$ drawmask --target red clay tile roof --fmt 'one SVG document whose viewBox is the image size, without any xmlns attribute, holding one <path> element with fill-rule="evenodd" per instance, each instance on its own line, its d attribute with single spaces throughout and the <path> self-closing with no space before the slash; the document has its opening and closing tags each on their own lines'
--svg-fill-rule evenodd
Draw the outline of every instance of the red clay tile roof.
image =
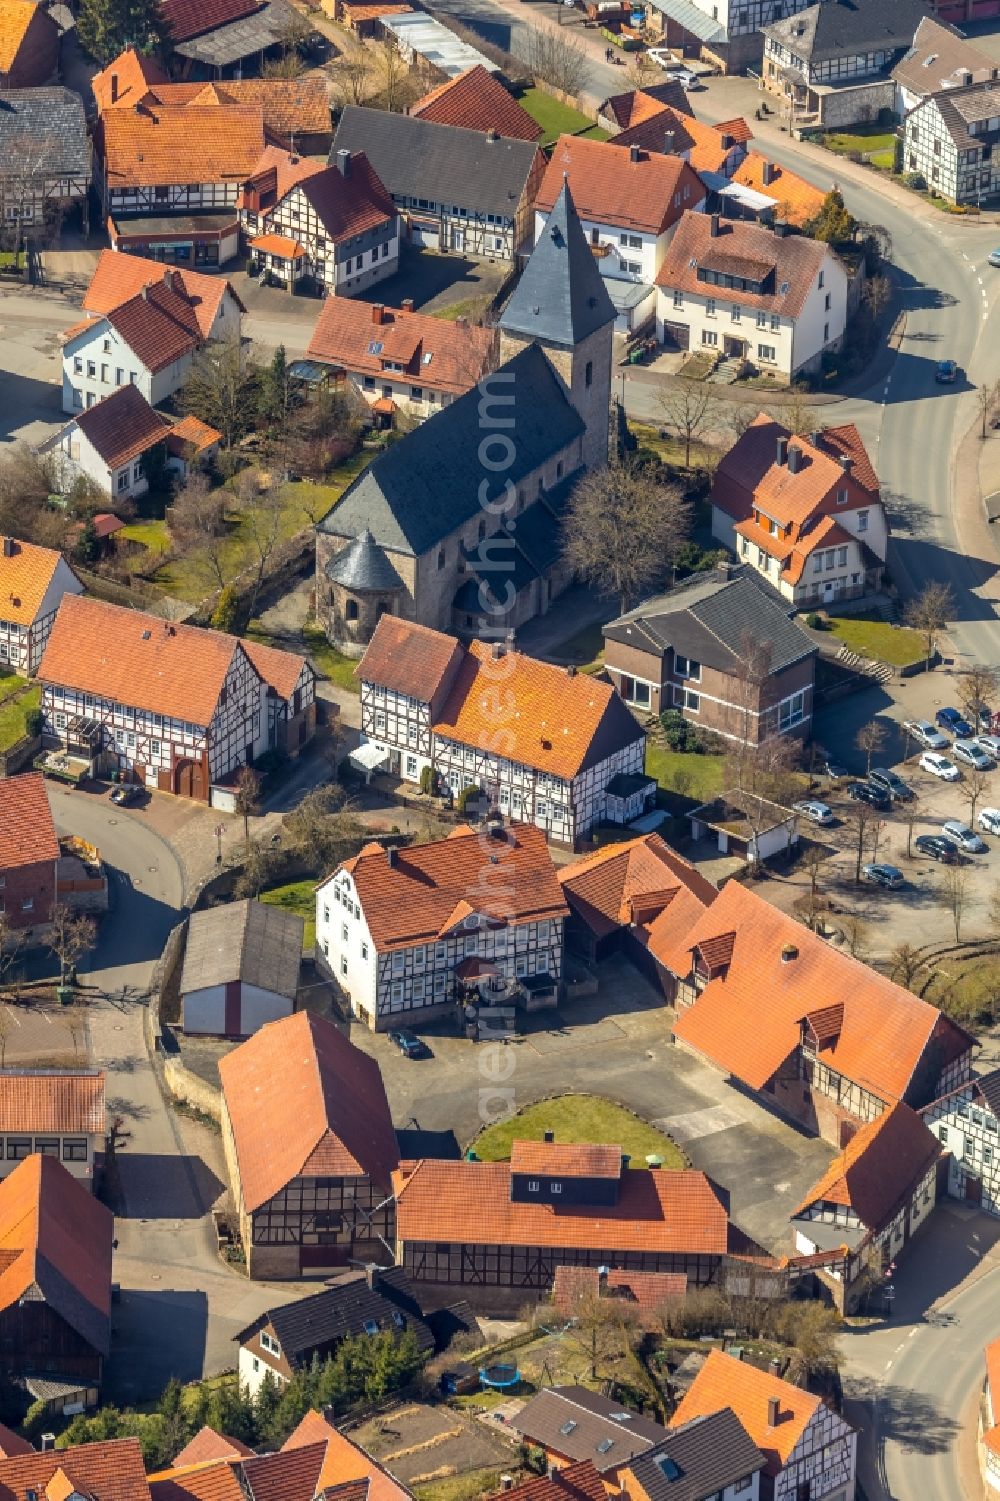
<svg viewBox="0 0 1000 1501">
<path fill-rule="evenodd" d="M 768 413 L 760 413 L 718 464 L 710 501 L 739 523 L 749 519 L 754 506 L 780 524 L 798 528 L 824 506 L 833 511 L 866 505 L 878 499 L 878 482 L 862 441 L 852 424 L 832 430 L 833 438 L 822 432 L 816 444 L 807 435 L 792 435 Z M 796 474 L 786 464 L 777 464 L 777 444 L 779 437 L 798 448 L 802 457 Z M 838 459 L 841 453 L 854 460 L 850 475 L 846 475 Z M 837 507 L 836 494 L 845 488 L 849 496 L 845 507 Z"/>
<path fill-rule="evenodd" d="M 282 1447 L 281 1453 L 288 1453 L 318 1442 L 325 1445 L 325 1454 L 318 1479 L 318 1490 L 344 1486 L 353 1482 L 368 1481 L 367 1501 L 406 1501 L 412 1494 L 362 1448 L 334 1427 L 317 1411 L 309 1410 Z M 313 1501 L 310 1496 L 302 1501 Z"/>
<path fill-rule="evenodd" d="M 610 140 L 610 144 L 622 147 L 636 145 L 651 152 L 665 153 L 668 133 L 673 133 L 672 155 L 684 156 L 696 172 L 721 172 L 734 145 L 724 146 L 720 127 L 699 121 L 675 107 L 652 102 L 656 109 L 642 108 L 633 122 Z M 734 142 L 738 139 L 733 131 Z"/>
<path fill-rule="evenodd" d="M 20 1162 L 0 1184 L 0 1253 L 7 1253 L 0 1265 L 0 1310 L 14 1306 L 32 1288 L 37 1286 L 44 1300 L 96 1350 L 105 1355 L 109 1353 L 113 1216 L 56 1158 L 35 1154 Z M 0 1501 L 4 1491 L 0 1477 Z"/>
<path fill-rule="evenodd" d="M 85 596 L 66 596 L 60 607 L 37 674 L 41 681 L 101 696 L 126 705 L 208 726 L 211 721 L 234 653 L 242 647 L 237 638 L 212 630 L 167 622 L 158 617 L 117 606 Z"/>
<path fill-rule="evenodd" d="M 289 701 L 300 682 L 304 668 L 308 666 L 306 658 L 299 654 L 267 646 L 250 639 L 244 639 L 241 645 L 263 681 L 284 701 Z"/>
<path fill-rule="evenodd" d="M 445 81 L 411 106 L 408 113 L 436 123 L 485 131 L 492 128 L 505 137 L 535 142 L 543 133 L 542 127 L 513 97 L 498 79 L 479 63 L 456 77 Z"/>
<path fill-rule="evenodd" d="M 779 236 L 769 229 L 747 221 L 721 220 L 717 237 L 711 238 L 712 216 L 688 211 L 683 214 L 656 278 L 657 286 L 703 296 L 710 295 L 709 287 L 697 277 L 698 265 L 752 276 L 756 267 L 773 269 L 773 289 L 763 293 L 726 289 L 727 301 L 796 319 L 825 261 L 833 255 L 828 246 L 800 235 Z"/>
<path fill-rule="evenodd" d="M 754 1089 L 760 1089 L 800 1044 L 802 1020 L 808 1012 L 841 1002 L 844 1007 L 843 1027 L 835 1044 L 823 1053 L 824 1063 L 887 1102 L 904 1096 L 934 1037 L 934 1055 L 938 1069 L 968 1050 L 968 1034 L 932 1007 L 855 958 L 836 949 L 738 882 L 730 881 L 698 921 L 686 940 L 703 951 L 721 935 L 733 934 L 729 968 L 711 980 L 696 1001 L 675 1021 L 674 1034 Z M 798 952 L 794 960 L 783 962 L 782 949 L 791 942 Z"/>
<path fill-rule="evenodd" d="M 671 78 L 641 89 L 628 91 L 608 98 L 601 106 L 601 113 L 611 119 L 621 131 L 658 112 L 665 104 L 691 118 L 693 114 L 689 100 L 679 82 Z"/>
<path fill-rule="evenodd" d="M 160 15 L 171 41 L 176 44 L 228 24 L 251 14 L 261 8 L 263 0 L 160 0 Z"/>
<path fill-rule="evenodd" d="M 252 249 L 289 259 L 297 259 L 305 256 L 305 249 L 299 242 L 283 235 L 267 233 L 256 236 L 249 241 Z"/>
<path fill-rule="evenodd" d="M 209 338 L 221 303 L 228 291 L 241 311 L 245 310 L 229 280 L 184 269 L 167 267 L 158 262 L 105 248 L 102 252 L 83 300 L 83 308 L 92 315 L 106 314 L 135 296 L 143 287 L 169 281 L 188 301 L 192 308 L 203 338 Z"/>
<path fill-rule="evenodd" d="M 471 832 L 398 850 L 391 866 L 386 852 L 379 844 L 369 845 L 340 868 L 350 871 L 374 942 L 379 952 L 435 940 L 474 913 L 512 923 L 563 918 L 567 910 L 543 831 L 531 825 L 514 823 L 506 829 L 502 840 L 487 832 Z"/>
<path fill-rule="evenodd" d="M 453 637 L 392 615 L 383 613 L 356 671 L 357 678 L 412 696 L 422 702 L 432 703 L 438 693 L 452 681 L 455 669 L 465 655 L 462 645 Z"/>
<path fill-rule="evenodd" d="M 247 180 L 246 187 L 255 190 L 261 197 L 261 212 L 267 212 L 297 184 L 305 181 L 310 177 L 328 170 L 322 161 L 292 154 L 280 147 L 269 143 L 264 149 Z M 241 206 L 249 206 L 245 190 L 241 198 Z"/>
<path fill-rule="evenodd" d="M 705 903 L 693 892 L 681 884 L 674 892 L 665 906 L 651 918 L 645 917 L 634 930 L 636 937 L 656 960 L 672 973 L 676 973 L 679 965 L 684 968 L 681 958 L 686 950 L 687 937 L 705 909 Z"/>
<path fill-rule="evenodd" d="M 986 1371 L 995 1416 L 1000 1414 L 1000 1338 L 986 1345 L 985 1350 Z M 1000 1423 L 996 1430 L 1000 1433 Z"/>
<path fill-rule="evenodd" d="M 829 1164 L 825 1172 L 794 1211 L 791 1218 L 799 1217 L 814 1204 L 830 1203 L 852 1209 L 866 1228 L 875 1231 L 883 1229 L 921 1181 L 941 1154 L 940 1144 L 918 1114 L 899 1101 L 859 1129 L 843 1151 Z"/>
<path fill-rule="evenodd" d="M 167 449 L 170 454 L 186 458 L 203 452 L 222 441 L 222 433 L 203 422 L 192 414 L 188 414 L 173 424 L 166 438 Z"/>
<path fill-rule="evenodd" d="M 496 361 L 496 330 L 438 318 L 431 315 L 383 307 L 379 324 L 374 323 L 374 304 L 348 297 L 329 297 L 324 300 L 307 351 L 307 357 L 340 366 L 354 374 L 381 375 L 386 360 L 399 361 L 421 386 L 454 394 L 467 392 Z M 377 355 L 370 351 L 374 342 L 384 346 Z"/>
<path fill-rule="evenodd" d="M 50 34 L 45 50 L 50 54 L 53 71 L 57 60 L 58 46 L 57 33 L 46 8 L 38 5 L 35 0 L 0 0 L 0 74 L 15 74 L 4 86 L 11 87 L 36 86 L 46 84 L 46 76 L 37 76 L 40 62 L 44 73 L 42 36 L 39 32 L 38 42 L 22 55 L 22 49 L 29 40 L 29 30 L 35 22 Z M 38 61 L 33 56 L 33 52 L 38 52 Z"/>
<path fill-rule="evenodd" d="M 510 1501 L 607 1501 L 608 1492 L 596 1468 L 590 1460 L 582 1460 L 553 1470 L 552 1474 L 532 1478 L 506 1491 L 495 1492 L 487 1501 L 499 1501 L 503 1497 Z"/>
<path fill-rule="evenodd" d="M 167 75 L 154 58 L 140 54 L 135 48 L 128 48 L 92 78 L 92 86 L 95 100 L 99 113 L 111 106 L 113 102 L 119 107 L 132 107 L 141 99 L 146 97 L 152 85 L 168 83 Z M 116 79 L 117 99 L 112 102 L 112 78 Z"/>
<path fill-rule="evenodd" d="M 560 1266 L 555 1269 L 552 1297 L 554 1307 L 564 1317 L 573 1317 L 581 1306 L 601 1296 L 632 1306 L 645 1328 L 658 1328 L 660 1311 L 667 1302 L 686 1296 L 687 1276 L 683 1273 L 630 1271 L 611 1268 L 603 1280 L 597 1267 Z"/>
<path fill-rule="evenodd" d="M 309 1501 L 321 1494 L 320 1475 L 326 1450 L 325 1444 L 321 1441 L 300 1446 L 292 1451 L 280 1451 L 245 1460 L 242 1466 L 243 1480 L 251 1501 Z"/>
<path fill-rule="evenodd" d="M 639 162 L 633 162 L 611 144 L 563 134 L 555 146 L 536 198 L 536 208 L 547 214 L 553 207 L 567 175 L 572 196 L 580 219 L 658 234 L 681 219 L 685 204 L 693 205 L 704 198 L 704 189 L 693 168 L 679 158 L 641 151 Z M 675 206 L 674 197 L 681 194 L 681 206 Z"/>
<path fill-rule="evenodd" d="M 236 182 L 241 183 L 250 177 L 265 145 L 261 109 L 251 105 L 235 105 L 223 110 L 210 106 L 165 106 L 144 104 L 132 110 L 108 110 L 100 118 L 95 133 L 95 148 L 103 158 L 109 188 Z"/>
<path fill-rule="evenodd" d="M 391 197 L 363 151 L 356 151 L 351 154 L 351 174 L 345 177 L 335 165 L 308 176 L 296 186 L 310 204 L 329 238 L 335 241 L 354 237 L 379 227 L 396 216 L 396 210 Z"/>
<path fill-rule="evenodd" d="M 833 451 L 836 456 L 843 455 L 853 460 L 852 473 L 858 484 L 876 496 L 879 490 L 879 480 L 857 428 L 853 423 L 824 427 L 821 437 L 821 444 L 824 449 Z"/>
<path fill-rule="evenodd" d="M 39 1497 L 44 1497 L 49 1483 L 60 1469 L 72 1482 L 78 1494 L 99 1501 L 149 1501 L 149 1492 L 139 1439 L 130 1437 L 116 1440 L 100 1440 L 79 1445 L 24 1454 L 0 1461 L 0 1501 L 24 1501 L 30 1489 Z"/>
<path fill-rule="evenodd" d="M 766 1457 L 765 1473 L 773 1477 L 781 1470 L 812 1419 L 822 1406 L 821 1399 L 781 1379 L 713 1348 L 674 1414 L 669 1427 L 675 1429 L 697 1417 L 706 1416 L 727 1407 L 732 1409 L 753 1441 Z M 768 1423 L 769 1401 L 773 1396 L 779 1400 L 778 1424 L 772 1428 Z"/>
<path fill-rule="evenodd" d="M 244 1501 L 243 1491 L 231 1458 L 205 1461 L 161 1471 L 148 1477 L 151 1501 Z M 250 1455 L 254 1452 L 241 1445 L 239 1449 L 232 1449 L 232 1459 Z"/>
<path fill-rule="evenodd" d="M 254 1451 L 240 1440 L 221 1433 L 206 1424 L 198 1432 L 182 1449 L 174 1458 L 171 1463 L 174 1468 L 206 1463 L 210 1461 L 231 1459 L 251 1455 Z"/>
<path fill-rule="evenodd" d="M 0 779 L 0 871 L 13 870 L 24 865 L 58 860 L 60 852 L 53 819 L 47 797 L 45 781 L 41 773 L 30 772 Z"/>
<path fill-rule="evenodd" d="M 697 899 L 692 910 L 696 915 L 718 895 L 716 888 L 656 833 L 611 845 L 561 868 L 559 878 L 570 907 L 599 938 L 634 922 L 651 922 L 657 910 L 667 907 L 681 885 Z"/>
<path fill-rule="evenodd" d="M 822 209 L 826 194 L 789 170 L 768 160 L 762 153 L 750 151 L 732 175 L 732 181 L 777 200 L 777 217 L 801 228 Z M 765 181 L 765 174 L 770 172 L 770 181 Z"/>
<path fill-rule="evenodd" d="M 105 1135 L 105 1074 L 97 1071 L 78 1072 L 32 1071 L 11 1069 L 0 1072 L 0 1132 L 42 1134 L 48 1133 Z M 0 782 L 0 840 L 5 822 L 2 794 L 4 784 Z"/>
<path fill-rule="evenodd" d="M 724 121 L 715 123 L 713 127 L 719 134 L 730 135 L 737 143 L 745 143 L 753 138 L 753 133 L 746 120 L 742 117 L 735 117 Z"/>
<path fill-rule="evenodd" d="M 154 374 L 197 349 L 203 339 L 194 308 L 184 296 L 162 281 L 145 288 L 131 299 L 120 304 L 105 315 L 106 319 L 145 366 Z"/>
<path fill-rule="evenodd" d="M 7 1458 L 18 1455 L 35 1453 L 35 1451 L 31 1443 L 26 1439 L 15 1433 L 5 1425 L 0 1422 L 0 1458 Z"/>
<path fill-rule="evenodd" d="M 563 1177 L 603 1178 L 619 1181 L 622 1174 L 622 1151 L 620 1145 L 568 1143 L 518 1139 L 513 1141 L 510 1158 L 511 1173 L 553 1174 Z"/>
<path fill-rule="evenodd" d="M 24 626 L 31 625 L 37 616 L 61 559 L 61 554 L 57 551 L 14 538 L 1 539 L 10 542 L 11 555 L 7 556 L 0 544 L 0 619 Z"/>
<path fill-rule="evenodd" d="M 150 406 L 137 386 L 125 385 L 74 417 L 75 424 L 110 470 L 115 470 L 130 462 L 165 439 L 171 425 L 167 418 Z"/>
<path fill-rule="evenodd" d="M 244 1202 L 249 1211 L 259 1208 L 297 1176 L 367 1176 L 380 1187 L 386 1189 L 399 1156 L 382 1078 L 377 1063 L 342 1036 L 332 1024 L 303 1011 L 269 1024 L 219 1062 L 222 1091 L 232 1128 Z"/>
<path fill-rule="evenodd" d="M 605 1251 L 724 1255 L 727 1247 L 727 1213 L 712 1182 L 702 1172 L 636 1169 L 623 1174 L 617 1204 L 601 1206 L 514 1203 L 510 1201 L 510 1163 L 426 1159 L 404 1165 L 392 1176 L 397 1199 L 396 1237 L 403 1243 L 429 1241 L 454 1244 L 517 1245 Z"/>
</svg>

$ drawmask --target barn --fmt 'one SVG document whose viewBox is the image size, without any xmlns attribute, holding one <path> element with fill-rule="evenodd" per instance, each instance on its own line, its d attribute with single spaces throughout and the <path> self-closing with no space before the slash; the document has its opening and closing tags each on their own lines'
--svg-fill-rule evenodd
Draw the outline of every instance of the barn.
<svg viewBox="0 0 1000 1501">
<path fill-rule="evenodd" d="M 186 950 L 180 985 L 184 1033 L 234 1037 L 250 1036 L 267 1023 L 290 1015 L 295 1009 L 305 921 L 293 913 L 249 899 L 193 913 L 189 920 Z"/>
</svg>

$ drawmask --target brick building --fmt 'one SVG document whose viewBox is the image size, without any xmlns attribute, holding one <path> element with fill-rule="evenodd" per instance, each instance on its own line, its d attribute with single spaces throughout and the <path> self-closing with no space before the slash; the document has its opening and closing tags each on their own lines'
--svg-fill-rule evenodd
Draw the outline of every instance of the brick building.
<svg viewBox="0 0 1000 1501">
<path fill-rule="evenodd" d="M 42 774 L 30 772 L 0 780 L 0 909 L 15 941 L 25 944 L 41 941 L 47 931 L 57 896 L 57 872 L 60 850 Z"/>
</svg>

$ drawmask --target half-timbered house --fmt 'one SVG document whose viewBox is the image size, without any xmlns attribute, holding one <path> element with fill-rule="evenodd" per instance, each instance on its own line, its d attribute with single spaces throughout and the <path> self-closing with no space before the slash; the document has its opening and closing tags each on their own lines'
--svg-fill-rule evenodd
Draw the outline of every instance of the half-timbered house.
<svg viewBox="0 0 1000 1501">
<path fill-rule="evenodd" d="M 623 1472 L 625 1466 L 639 1455 L 655 1451 L 669 1436 L 669 1431 L 654 1419 L 624 1408 L 620 1400 L 579 1386 L 568 1385 L 546 1388 L 534 1394 L 512 1418 L 511 1425 L 524 1443 L 545 1452 L 546 1470 L 557 1471 L 568 1465 L 588 1461 L 596 1468 L 603 1482 L 606 1495 L 627 1494 Z"/>
<path fill-rule="evenodd" d="M 957 1088 L 943 1094 L 922 1110 L 921 1115 L 948 1154 L 947 1192 L 950 1196 L 981 1207 L 987 1213 L 1000 1217 L 1000 1069 L 966 1080 Z"/>
<path fill-rule="evenodd" d="M 674 1038 L 761 1096 L 762 1101 L 843 1148 L 860 1126 L 877 1119 L 889 1105 L 900 1099 L 917 1110 L 970 1079 L 972 1038 L 947 1016 L 853 957 L 838 950 L 744 886 L 730 881 L 689 931 L 663 957 L 679 980 Z"/>
<path fill-rule="evenodd" d="M 279 686 L 271 685 L 239 639 L 220 632 L 167 622 L 160 618 L 85 597 L 67 596 L 62 603 L 37 674 L 42 684 L 43 743 L 81 761 L 91 774 L 113 776 L 231 808 L 235 774 L 271 745 L 270 693 L 287 705 Z M 288 672 L 303 680 L 300 693 L 311 693 L 313 678 L 301 659 L 290 654 Z"/>
<path fill-rule="evenodd" d="M 512 1297 L 549 1292 L 559 1265 L 614 1265 L 628 1269 L 683 1273 L 692 1288 L 713 1282 L 728 1245 L 728 1214 L 721 1191 L 702 1172 L 626 1168 L 618 1146 L 568 1147 L 559 1143 L 514 1143 L 513 1153 L 528 1147 L 521 1162 L 515 1154 L 509 1162 L 423 1160 L 402 1164 L 393 1179 L 396 1196 L 396 1259 L 415 1282 L 463 1287 L 465 1297 L 476 1291 L 482 1308 L 510 1307 Z M 616 1159 L 617 1173 L 608 1175 L 608 1157 Z"/>
<path fill-rule="evenodd" d="M 91 179 L 91 152 L 81 94 L 67 88 L 50 86 L 0 89 L 0 215 L 9 237 L 20 226 L 22 232 L 38 240 L 57 233 L 63 218 L 74 210 L 85 235 L 88 229 L 88 195 Z"/>
<path fill-rule="evenodd" d="M 765 1459 L 760 1493 L 775 1501 L 855 1501 L 858 1433 L 821 1398 L 733 1356 L 713 1348 L 675 1412 L 670 1427 L 675 1430 L 697 1418 L 730 1408 Z"/>
<path fill-rule="evenodd" d="M 0 540 L 0 670 L 10 670 L 22 676 L 32 676 L 36 673 L 62 598 L 68 593 L 81 593 L 84 586 L 59 552 L 4 535 Z"/>
<path fill-rule="evenodd" d="M 572 845 L 601 821 L 628 822 L 652 802 L 656 783 L 644 774 L 645 735 L 612 687 L 589 676 L 533 659 L 497 643 L 472 642 L 469 648 L 442 634 L 386 614 L 381 618 L 359 668 L 363 739 L 392 774 L 418 784 L 427 767 L 454 796 L 471 787 L 479 788 L 484 805 L 502 816 L 538 825 L 553 842 Z"/>
<path fill-rule="evenodd" d="M 398 1163 L 398 1147 L 377 1062 L 353 1046 L 332 1023 L 302 1011 L 266 1026 L 220 1061 L 223 1142 L 249 1277 L 297 1277 L 347 1265 L 351 1259 L 383 1261 L 393 1244 L 394 1222 L 391 1176 Z"/>
<path fill-rule="evenodd" d="M 481 994 L 482 1001 L 526 1002 L 555 999 L 562 979 L 563 925 L 567 910 L 543 833 L 530 825 L 517 823 L 480 832 L 458 828 L 447 839 L 403 849 L 372 844 L 344 863 L 316 889 L 316 958 L 349 997 L 352 1012 L 375 1030 L 424 1020 L 453 1011 L 461 995 Z"/>
</svg>

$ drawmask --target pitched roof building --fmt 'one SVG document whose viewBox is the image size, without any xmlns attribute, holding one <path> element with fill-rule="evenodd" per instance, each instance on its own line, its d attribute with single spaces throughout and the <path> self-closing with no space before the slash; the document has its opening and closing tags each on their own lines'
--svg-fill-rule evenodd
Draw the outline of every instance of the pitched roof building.
<svg viewBox="0 0 1000 1501">
<path fill-rule="evenodd" d="M 23 234 L 40 233 L 78 206 L 85 234 L 89 226 L 88 195 L 91 178 L 91 150 L 81 94 L 67 88 L 46 85 L 39 87 L 7 87 L 0 90 L 0 202 L 8 227 L 16 222 Z M 43 5 L 31 7 L 49 19 Z"/>
<path fill-rule="evenodd" d="M 47 9 L 33 0 L 0 0 L 0 87 L 7 89 L 31 88 L 49 84 L 57 77 L 59 56 L 59 28 Z"/>
<path fill-rule="evenodd" d="M 959 33 L 955 27 L 943 23 L 932 16 L 923 16 L 915 30 L 912 45 L 892 70 L 892 77 L 896 84 L 901 114 L 905 115 L 928 95 L 947 89 L 996 80 L 1000 74 L 1000 69 L 993 58 Z"/>
<path fill-rule="evenodd" d="M 681 983 L 674 1037 L 784 1111 L 839 1145 L 860 1124 L 877 1119 L 886 1107 L 901 1099 L 916 1109 L 961 1084 L 970 1074 L 971 1041 L 966 1033 L 942 1013 L 851 956 L 842 953 L 739 883 L 730 881 L 681 942 L 674 960 Z M 752 1013 L 756 1024 L 748 1030 L 745 1019 Z"/>
<path fill-rule="evenodd" d="M 546 1388 L 531 1397 L 512 1420 L 512 1426 L 525 1442 L 543 1449 L 549 1464 L 561 1465 L 588 1462 L 597 1470 L 609 1490 L 620 1486 L 623 1468 L 638 1455 L 649 1451 L 668 1437 L 668 1431 L 655 1421 L 635 1413 L 605 1395 L 580 1386 L 566 1385 Z"/>
<path fill-rule="evenodd" d="M 168 283 L 185 298 L 192 310 L 202 339 L 224 338 L 239 327 L 240 315 L 245 309 L 230 281 L 224 278 L 202 274 L 186 267 L 173 269 L 160 262 L 135 255 L 103 249 L 81 303 L 89 318 L 96 318 L 109 313 L 156 283 Z"/>
<path fill-rule="evenodd" d="M 0 1460 L 0 1495 L 7 1501 L 22 1501 L 30 1491 L 39 1497 L 79 1495 L 97 1501 L 149 1501 L 150 1494 L 139 1440 L 135 1436 L 14 1454 Z"/>
<path fill-rule="evenodd" d="M 650 84 L 640 89 L 630 90 L 610 97 L 601 102 L 598 111 L 598 123 L 613 134 L 628 129 L 660 111 L 665 105 L 681 114 L 693 119 L 693 112 L 688 96 L 678 80 L 667 75 L 662 82 Z"/>
<path fill-rule="evenodd" d="M 562 1317 L 571 1319 L 599 1299 L 606 1298 L 615 1301 L 627 1313 L 633 1313 L 639 1328 L 653 1332 L 662 1332 L 662 1312 L 672 1302 L 685 1296 L 687 1289 L 687 1279 L 684 1274 L 668 1272 L 637 1272 L 619 1269 L 573 1266 L 558 1266 L 555 1271 L 552 1290 L 553 1306 Z"/>
<path fill-rule="evenodd" d="M 374 1060 L 350 1044 L 331 1023 L 302 1012 L 267 1025 L 219 1063 L 223 1103 L 223 1140 L 250 1276 L 295 1276 L 312 1267 L 345 1265 L 349 1257 L 381 1259 L 392 1230 L 392 1205 L 385 1200 L 399 1153 L 379 1069 Z M 319 1230 L 316 1213 L 324 1215 L 335 1228 Z"/>
<path fill-rule="evenodd" d="M 204 68 L 219 77 L 225 69 L 231 69 L 245 59 L 259 59 L 268 53 L 277 54 L 293 23 L 294 11 L 287 0 L 164 0 L 161 9 L 173 53 L 184 62 L 180 65 L 187 71 Z"/>
<path fill-rule="evenodd" d="M 255 1453 L 252 1449 L 237 1438 L 218 1432 L 205 1424 L 171 1461 L 172 1468 L 183 1468 L 187 1466 L 200 1465 L 220 1460 L 235 1460 Z"/>
<path fill-rule="evenodd" d="M 0 1176 L 8 1176 L 31 1150 L 60 1159 L 69 1172 L 92 1186 L 95 1153 L 104 1150 L 106 1133 L 105 1076 L 101 1070 L 58 1071 L 9 1070 L 0 1071 L 0 1137 L 18 1139 L 0 1167 Z"/>
<path fill-rule="evenodd" d="M 733 122 L 727 122 L 729 127 L 698 121 L 689 112 L 673 104 L 660 104 L 651 99 L 648 106 L 635 108 L 632 112 L 635 118 L 608 142 L 619 147 L 636 146 L 640 151 L 655 155 L 675 156 L 687 162 L 698 174 L 713 173 L 729 177 L 746 155 L 746 143 L 752 134 L 741 120 L 742 130 Z M 639 94 L 638 99 L 645 101 L 649 96 Z"/>
<path fill-rule="evenodd" d="M 841 127 L 871 118 L 874 110 L 893 107 L 896 89 L 886 75 L 912 43 L 918 26 L 929 10 L 924 0 L 881 0 L 860 7 L 854 0 L 835 0 L 829 4 L 812 4 L 783 19 L 775 19 L 761 28 L 764 41 L 762 78 L 764 86 L 790 100 L 793 115 L 820 125 L 833 124 Z"/>
<path fill-rule="evenodd" d="M 697 1417 L 679 1427 L 673 1427 L 666 1439 L 629 1462 L 622 1477 L 623 1487 L 634 1501 L 709 1501 L 716 1496 L 745 1496 L 748 1501 L 757 1501 L 759 1481 L 766 1459 L 732 1410 L 726 1407 L 717 1412 Z"/>
<path fill-rule="evenodd" d="M 266 1024 L 291 1014 L 295 1007 L 303 948 L 304 920 L 299 914 L 248 899 L 191 913 L 189 920 L 180 987 L 184 1033 L 235 1037 L 249 1036 Z"/>
<path fill-rule="evenodd" d="M 453 78 L 449 78 L 425 95 L 409 108 L 408 114 L 439 124 L 483 130 L 495 130 L 500 136 L 534 142 L 543 134 L 542 127 L 514 98 L 497 77 L 479 63 Z"/>
<path fill-rule="evenodd" d="M 826 196 L 825 192 L 783 166 L 770 160 L 760 152 L 749 151 L 731 174 L 731 180 L 734 185 L 748 189 L 769 201 L 768 213 L 771 217 L 802 229 L 822 211 Z"/>
<path fill-rule="evenodd" d="M 33 676 L 36 672 L 61 600 L 68 593 L 81 593 L 84 587 L 60 552 L 7 536 L 0 536 L 0 668 L 13 671 L 23 676 Z"/>
<path fill-rule="evenodd" d="M 501 1495 L 509 1497 L 511 1501 L 605 1501 L 607 1491 L 599 1474 L 590 1459 L 551 1468 L 547 1475 L 533 1477 L 493 1495 L 489 1501 L 497 1501 Z"/>
<path fill-rule="evenodd" d="M 921 174 L 932 191 L 958 205 L 977 205 L 1000 191 L 1000 118 L 997 111 L 997 96 L 991 80 L 966 86 L 946 88 L 924 97 L 907 115 L 903 123 L 903 170 Z"/>
<path fill-rule="evenodd" d="M 35 771 L 0 779 L 0 872 L 3 882 L 0 904 L 7 926 L 21 943 L 28 947 L 35 946 L 49 934 L 51 917 L 57 898 L 60 850 L 43 776 Z"/>
</svg>

